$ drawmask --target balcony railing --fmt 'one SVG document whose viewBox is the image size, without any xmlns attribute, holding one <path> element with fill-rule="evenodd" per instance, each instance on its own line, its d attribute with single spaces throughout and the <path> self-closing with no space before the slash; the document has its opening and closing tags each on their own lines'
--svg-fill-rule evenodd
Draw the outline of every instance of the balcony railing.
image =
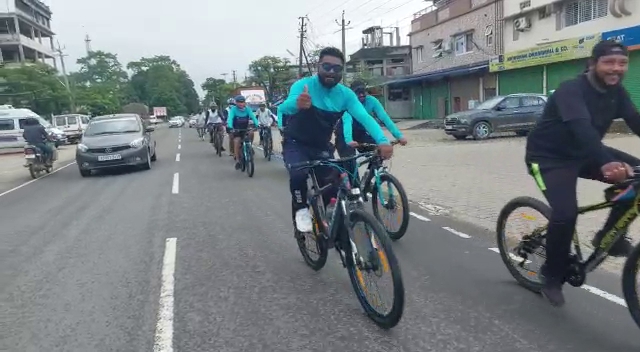
<svg viewBox="0 0 640 352">
<path fill-rule="evenodd" d="M 426 14 L 437 10 L 437 9 L 445 7 L 451 4 L 457 0 L 442 0 L 438 2 L 436 3 L 438 4 L 431 5 L 424 9 L 417 12 L 413 15 L 414 20 Z"/>
</svg>

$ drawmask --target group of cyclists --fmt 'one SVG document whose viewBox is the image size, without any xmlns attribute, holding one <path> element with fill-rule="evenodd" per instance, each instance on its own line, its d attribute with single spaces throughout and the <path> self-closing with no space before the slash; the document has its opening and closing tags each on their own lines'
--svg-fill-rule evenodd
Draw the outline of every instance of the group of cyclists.
<svg viewBox="0 0 640 352">
<path fill-rule="evenodd" d="M 540 120 L 528 136 L 525 161 L 527 168 L 552 208 L 546 243 L 547 258 L 539 273 L 543 285 L 542 294 L 554 307 L 564 304 L 562 288 L 578 211 L 576 188 L 578 178 L 588 178 L 610 183 L 620 182 L 633 175 L 631 166 L 640 166 L 640 159 L 602 144 L 602 139 L 614 119 L 623 118 L 634 133 L 640 136 L 640 116 L 621 82 L 628 68 L 628 50 L 623 44 L 609 40 L 603 40 L 594 46 L 587 70 L 574 79 L 562 83 L 550 96 Z M 250 120 L 257 126 L 268 128 L 276 121 L 283 137 L 281 154 L 287 165 L 320 159 L 327 153 L 333 156 L 336 149 L 341 157 L 353 155 L 358 143 L 375 143 L 382 158 L 387 159 L 392 157 L 394 149 L 373 114 L 383 123 L 401 145 L 408 143 L 376 98 L 367 95 L 365 83 L 353 82 L 349 88 L 342 84 L 345 56 L 338 48 L 326 47 L 319 52 L 318 74 L 300 79 L 291 86 L 288 97 L 279 105 L 276 117 L 262 105 L 256 114 L 246 105 L 245 97 L 239 96 L 229 101 L 228 113 L 219 113 L 214 103 L 207 115 L 208 123 L 221 129 L 225 121 L 233 142 L 228 146 L 238 159 L 239 143 L 248 129 Z M 301 234 L 311 232 L 313 223 L 307 202 L 307 173 L 288 167 L 293 224 Z M 624 211 L 614 206 L 603 229 L 594 236 L 593 243 L 596 247 L 606 232 L 617 222 Z M 624 256 L 630 252 L 631 244 L 627 238 L 620 238 L 610 254 Z M 325 206 L 335 195 L 335 191 L 326 193 Z M 319 173 L 318 180 L 329 181 Z M 331 143 L 334 133 L 336 146 Z"/>
</svg>

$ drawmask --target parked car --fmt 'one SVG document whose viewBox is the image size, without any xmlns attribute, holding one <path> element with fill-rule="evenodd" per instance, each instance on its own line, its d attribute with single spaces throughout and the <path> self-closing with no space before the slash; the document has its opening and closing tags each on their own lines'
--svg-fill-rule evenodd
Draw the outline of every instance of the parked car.
<svg viewBox="0 0 640 352">
<path fill-rule="evenodd" d="M 184 124 L 184 120 L 180 117 L 174 117 L 169 120 L 169 128 L 180 127 L 182 127 Z"/>
<path fill-rule="evenodd" d="M 68 141 L 66 136 L 64 132 L 61 130 L 55 127 L 49 127 L 48 129 L 49 133 L 54 137 L 55 147 L 58 148 L 59 146 L 67 144 Z"/>
<path fill-rule="evenodd" d="M 533 128 L 541 116 L 547 100 L 546 96 L 539 94 L 525 94 L 514 94 L 503 96 L 497 96 L 487 100 L 471 110 L 455 113 L 444 118 L 445 133 L 461 140 L 471 136 L 477 140 L 488 139 L 493 132 L 513 132 L 524 137 Z"/>
<path fill-rule="evenodd" d="M 76 160 L 81 176 L 85 177 L 90 176 L 93 170 L 104 169 L 126 166 L 137 166 L 147 170 L 151 168 L 151 163 L 157 159 L 156 152 L 156 141 L 153 136 L 154 126 L 146 126 L 137 114 L 116 114 L 93 118 L 87 127 L 81 140 L 77 147 Z"/>
<path fill-rule="evenodd" d="M 66 136 L 69 143 L 76 143 L 80 140 L 85 129 L 90 120 L 89 116 L 85 115 L 77 114 L 69 114 L 65 115 L 61 115 L 55 116 L 52 121 L 53 126 L 59 129 L 63 130 Z"/>
<path fill-rule="evenodd" d="M 58 130 L 56 131 L 50 123 L 29 109 L 15 109 L 8 105 L 0 106 L 0 149 L 5 148 L 23 148 L 26 144 L 26 143 L 22 135 L 24 131 L 23 129 L 26 119 L 30 118 L 34 118 L 38 120 L 42 126 L 46 128 L 47 132 L 54 134 L 54 137 L 58 137 L 62 132 Z"/>
</svg>

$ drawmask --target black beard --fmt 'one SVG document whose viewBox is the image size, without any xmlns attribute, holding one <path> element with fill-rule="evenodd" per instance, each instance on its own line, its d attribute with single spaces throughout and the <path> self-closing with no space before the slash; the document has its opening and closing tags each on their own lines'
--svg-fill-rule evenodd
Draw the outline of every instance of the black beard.
<svg viewBox="0 0 640 352">
<path fill-rule="evenodd" d="M 336 86 L 337 84 L 341 82 L 342 78 L 342 76 L 334 76 L 334 81 L 331 83 L 326 82 L 325 78 L 321 76 L 320 77 L 320 82 L 323 87 L 328 88 L 332 88 Z"/>
</svg>

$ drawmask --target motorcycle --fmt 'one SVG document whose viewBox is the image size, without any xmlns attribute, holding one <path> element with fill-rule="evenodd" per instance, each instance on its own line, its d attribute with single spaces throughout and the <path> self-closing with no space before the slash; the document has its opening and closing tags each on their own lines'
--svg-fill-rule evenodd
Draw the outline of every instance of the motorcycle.
<svg viewBox="0 0 640 352">
<path fill-rule="evenodd" d="M 47 144 L 52 151 L 52 155 L 50 160 L 45 160 L 45 157 L 40 149 L 33 145 L 24 145 L 24 151 L 25 163 L 24 167 L 29 169 L 30 174 L 33 179 L 38 178 L 42 172 L 51 173 L 53 169 L 53 162 L 57 160 L 58 156 L 57 153 L 58 153 L 54 142 L 47 142 Z"/>
</svg>

